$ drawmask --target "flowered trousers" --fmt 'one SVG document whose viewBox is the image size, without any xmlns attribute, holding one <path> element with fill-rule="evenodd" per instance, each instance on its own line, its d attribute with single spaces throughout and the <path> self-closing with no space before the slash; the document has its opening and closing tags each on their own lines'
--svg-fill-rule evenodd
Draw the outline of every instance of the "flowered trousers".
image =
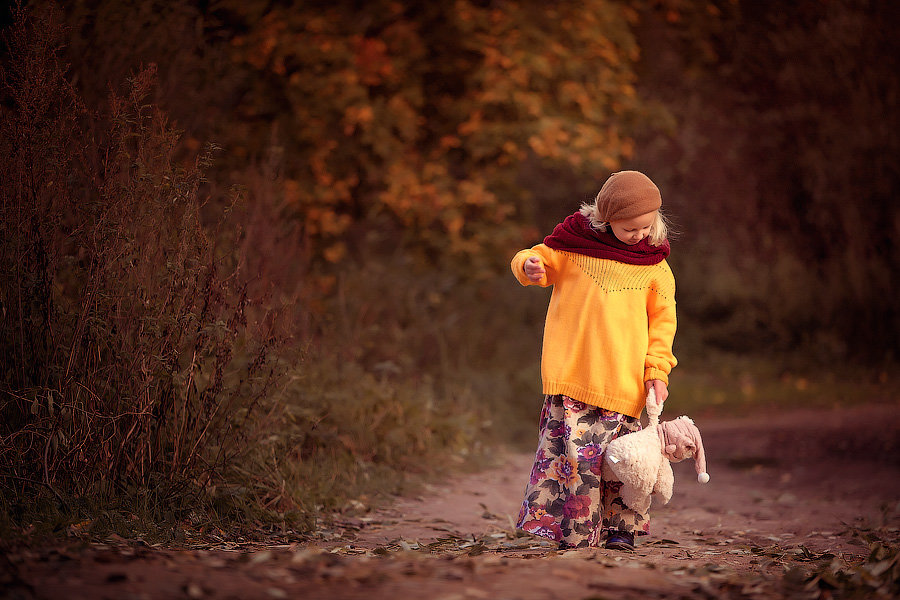
<svg viewBox="0 0 900 600">
<path fill-rule="evenodd" d="M 540 419 L 540 440 L 530 478 L 516 526 L 530 533 L 560 542 L 560 547 L 598 546 L 603 533 L 612 530 L 627 531 L 641 536 L 649 533 L 649 513 L 640 514 L 626 506 L 619 495 L 622 482 L 601 480 L 602 457 L 608 444 L 619 436 L 641 430 L 639 419 L 579 402 L 562 395 L 546 395 Z"/>
</svg>

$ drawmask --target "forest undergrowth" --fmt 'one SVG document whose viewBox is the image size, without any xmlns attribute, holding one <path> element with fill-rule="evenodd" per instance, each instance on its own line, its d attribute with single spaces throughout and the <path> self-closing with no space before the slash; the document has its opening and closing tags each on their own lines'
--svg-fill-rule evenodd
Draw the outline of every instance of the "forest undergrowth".
<svg viewBox="0 0 900 600">
<path fill-rule="evenodd" d="M 299 293 L 271 285 L 278 277 L 296 278 L 305 258 L 301 239 L 280 238 L 279 259 L 262 261 L 252 248 L 266 242 L 265 221 L 279 218 L 271 197 L 273 171 L 257 173 L 250 187 L 234 190 L 222 209 L 207 200 L 214 183 L 206 177 L 218 151 L 211 143 L 186 159 L 179 145 L 182 135 L 149 99 L 158 74 L 148 65 L 111 92 L 103 108 L 88 107 L 67 78 L 58 13 L 50 12 L 31 21 L 20 7 L 16 24 L 5 32 L 8 52 L 2 73 L 2 189 L 0 259 L 2 263 L 0 494 L 4 536 L 76 533 L 99 538 L 109 534 L 177 542 L 184 529 L 216 528 L 243 531 L 274 523 L 302 534 L 315 526 L 315 517 L 363 498 L 398 492 L 433 470 L 475 462 L 492 442 L 489 411 L 480 396 L 508 388 L 489 367 L 479 369 L 464 357 L 473 345 L 490 344 L 502 327 L 454 328 L 459 321 L 490 318 L 453 305 L 454 296 L 489 292 L 470 282 L 464 291 L 450 275 L 411 276 L 412 266 L 401 255 L 300 285 Z"/>
</svg>

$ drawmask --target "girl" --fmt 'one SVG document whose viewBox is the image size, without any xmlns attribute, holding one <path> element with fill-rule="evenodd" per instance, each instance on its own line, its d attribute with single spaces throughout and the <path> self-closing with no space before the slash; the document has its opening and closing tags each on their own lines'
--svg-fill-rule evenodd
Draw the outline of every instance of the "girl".
<svg viewBox="0 0 900 600">
<path fill-rule="evenodd" d="M 516 527 L 560 542 L 560 548 L 598 546 L 603 532 L 607 532 L 605 547 L 634 550 L 634 536 L 649 533 L 649 516 L 627 508 L 617 493 L 622 483 L 601 480 L 601 459 L 607 444 L 618 436 L 641 430 L 639 418 L 651 385 L 661 404 L 667 397 L 668 375 L 677 362 L 671 350 L 676 329 L 674 276 L 665 259 L 669 253 L 666 225 L 660 213 L 661 195 L 655 183 L 638 171 L 621 171 L 610 176 L 594 200 L 560 223 L 543 243 L 515 254 L 510 267 L 521 285 L 553 286 L 544 332 L 541 373 L 545 399 L 540 419 L 540 442 Z"/>
</svg>

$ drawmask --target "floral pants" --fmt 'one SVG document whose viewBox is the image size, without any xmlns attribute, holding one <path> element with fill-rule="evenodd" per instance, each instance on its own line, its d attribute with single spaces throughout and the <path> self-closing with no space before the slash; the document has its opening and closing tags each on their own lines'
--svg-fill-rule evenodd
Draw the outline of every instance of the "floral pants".
<svg viewBox="0 0 900 600">
<path fill-rule="evenodd" d="M 540 418 L 540 440 L 524 501 L 519 514 L 517 526 L 527 532 L 560 542 L 561 547 L 599 546 L 603 532 L 614 530 L 626 531 L 645 536 L 649 531 L 649 514 L 640 514 L 626 507 L 619 494 L 622 482 L 601 480 L 602 456 L 608 444 L 619 436 L 641 430 L 639 419 L 579 402 L 562 395 L 547 395 Z"/>
</svg>

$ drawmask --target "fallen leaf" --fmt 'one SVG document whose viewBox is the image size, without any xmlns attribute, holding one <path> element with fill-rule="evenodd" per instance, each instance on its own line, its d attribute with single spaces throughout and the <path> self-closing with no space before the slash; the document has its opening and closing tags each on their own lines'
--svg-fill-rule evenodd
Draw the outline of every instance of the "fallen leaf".
<svg viewBox="0 0 900 600">
<path fill-rule="evenodd" d="M 271 560 L 273 556 L 272 552 L 266 551 L 260 551 L 262 552 L 257 552 L 251 555 L 249 559 L 250 564 L 259 564 Z"/>
</svg>

